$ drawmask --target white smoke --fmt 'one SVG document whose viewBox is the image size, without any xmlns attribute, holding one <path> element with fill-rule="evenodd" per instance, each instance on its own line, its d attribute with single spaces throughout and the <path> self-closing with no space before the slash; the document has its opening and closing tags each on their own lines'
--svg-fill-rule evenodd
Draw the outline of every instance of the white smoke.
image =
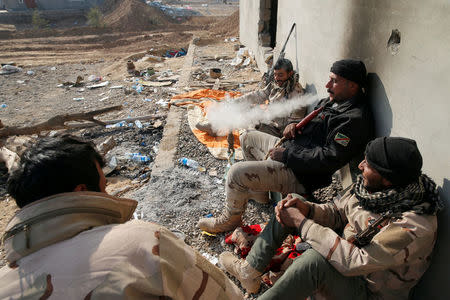
<svg viewBox="0 0 450 300">
<path fill-rule="evenodd" d="M 207 116 L 208 120 L 211 125 L 213 130 L 217 132 L 227 132 L 236 129 L 242 129 L 262 123 L 267 123 L 276 118 L 289 116 L 292 111 L 301 107 L 307 106 L 318 100 L 317 95 L 305 95 L 288 100 L 272 103 L 263 109 L 260 105 L 251 104 L 247 102 L 234 102 L 232 98 L 221 102 L 214 103 L 207 108 Z"/>
</svg>

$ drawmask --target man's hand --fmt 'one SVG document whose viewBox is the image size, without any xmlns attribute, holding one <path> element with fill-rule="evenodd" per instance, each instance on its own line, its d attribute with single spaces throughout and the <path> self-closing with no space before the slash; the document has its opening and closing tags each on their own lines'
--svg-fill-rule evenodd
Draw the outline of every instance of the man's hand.
<svg viewBox="0 0 450 300">
<path fill-rule="evenodd" d="M 303 216 L 302 220 L 309 214 L 310 206 L 310 205 L 303 201 L 298 198 L 292 196 L 292 194 L 288 194 L 288 196 L 280 201 L 275 208 L 275 212 L 277 221 L 281 224 L 289 227 L 291 227 L 284 223 L 287 220 L 283 220 L 282 215 L 282 211 L 287 209 L 288 208 L 293 208 L 299 211 L 299 213 Z"/>
<path fill-rule="evenodd" d="M 301 132 L 297 130 L 296 125 L 296 123 L 292 123 L 288 125 L 284 128 L 283 135 L 286 139 L 291 139 L 295 138 L 296 134 Z"/>
<path fill-rule="evenodd" d="M 283 154 L 285 150 L 285 148 L 281 147 L 276 147 L 278 148 L 273 148 L 269 150 L 269 155 L 272 160 L 276 161 L 283 162 Z"/>
<path fill-rule="evenodd" d="M 300 210 L 295 207 L 288 207 L 280 210 L 279 214 L 280 224 L 287 227 L 295 228 L 299 228 L 301 224 L 306 217 L 300 212 Z"/>
</svg>

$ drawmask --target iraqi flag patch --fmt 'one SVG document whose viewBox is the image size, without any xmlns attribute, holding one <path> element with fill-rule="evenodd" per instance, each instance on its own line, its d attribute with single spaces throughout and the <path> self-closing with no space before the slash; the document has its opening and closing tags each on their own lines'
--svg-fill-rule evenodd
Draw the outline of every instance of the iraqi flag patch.
<svg viewBox="0 0 450 300">
<path fill-rule="evenodd" d="M 334 140 L 339 144 L 343 146 L 347 146 L 350 141 L 350 138 L 343 134 L 338 132 L 335 136 Z"/>
</svg>

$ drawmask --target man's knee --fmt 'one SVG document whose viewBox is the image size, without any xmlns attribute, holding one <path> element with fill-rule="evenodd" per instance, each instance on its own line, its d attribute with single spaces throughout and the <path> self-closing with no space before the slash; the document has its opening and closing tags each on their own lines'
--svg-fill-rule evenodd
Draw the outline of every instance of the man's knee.
<svg viewBox="0 0 450 300">
<path fill-rule="evenodd" d="M 330 265 L 326 260 L 320 253 L 313 249 L 309 249 L 305 251 L 305 252 L 295 259 L 291 266 L 288 268 L 287 272 L 292 273 L 302 273 L 306 272 L 311 275 L 315 274 L 319 274 L 327 269 Z"/>
</svg>

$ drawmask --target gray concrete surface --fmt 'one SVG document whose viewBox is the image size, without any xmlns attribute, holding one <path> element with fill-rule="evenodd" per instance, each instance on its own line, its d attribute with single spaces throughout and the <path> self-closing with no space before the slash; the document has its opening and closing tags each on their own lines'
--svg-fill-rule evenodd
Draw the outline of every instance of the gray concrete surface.
<svg viewBox="0 0 450 300">
<path fill-rule="evenodd" d="M 178 137 L 183 110 L 183 109 L 172 105 L 169 111 L 164 129 L 163 135 L 155 161 L 153 168 L 153 175 L 159 175 L 166 170 L 174 167 L 175 157 L 177 146 Z M 184 59 L 184 63 L 177 87 L 180 88 L 187 86 L 189 82 L 196 48 L 195 44 L 191 42 L 188 49 L 188 52 Z"/>
</svg>

